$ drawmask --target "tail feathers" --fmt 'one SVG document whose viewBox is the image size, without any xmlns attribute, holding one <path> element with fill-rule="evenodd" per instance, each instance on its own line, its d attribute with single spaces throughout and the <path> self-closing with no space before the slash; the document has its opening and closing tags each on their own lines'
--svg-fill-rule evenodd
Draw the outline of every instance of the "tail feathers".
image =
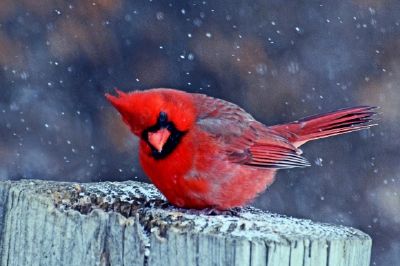
<svg viewBox="0 0 400 266">
<path fill-rule="evenodd" d="M 297 147 L 310 140 L 318 139 L 356 131 L 368 128 L 377 124 L 372 123 L 374 114 L 376 115 L 375 109 L 378 107 L 366 106 L 359 106 L 357 107 L 347 108 L 324 114 L 307 117 L 297 121 L 288 124 L 273 126 L 272 129 L 284 135 Z"/>
</svg>

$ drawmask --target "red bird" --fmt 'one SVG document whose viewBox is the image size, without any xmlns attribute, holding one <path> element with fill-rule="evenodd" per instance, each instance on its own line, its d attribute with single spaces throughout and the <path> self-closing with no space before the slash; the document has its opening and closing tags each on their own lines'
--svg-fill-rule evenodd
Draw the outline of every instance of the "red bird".
<svg viewBox="0 0 400 266">
<path fill-rule="evenodd" d="M 374 113 L 374 107 L 362 106 L 344 109 L 321 115 L 308 117 L 286 124 L 267 127 L 235 104 L 201 94 L 184 92 L 172 89 L 151 89 L 146 91 L 135 91 L 127 94 L 117 90 L 117 96 L 106 94 L 107 98 L 120 113 L 123 120 L 134 134 L 140 138 L 139 158 L 144 171 L 155 185 L 171 203 L 179 207 L 200 209 L 207 208 L 224 210 L 246 204 L 272 184 L 277 170 L 289 168 L 310 166 L 309 162 L 302 156 L 299 147 L 309 141 L 368 128 L 373 125 L 369 123 Z"/>
</svg>

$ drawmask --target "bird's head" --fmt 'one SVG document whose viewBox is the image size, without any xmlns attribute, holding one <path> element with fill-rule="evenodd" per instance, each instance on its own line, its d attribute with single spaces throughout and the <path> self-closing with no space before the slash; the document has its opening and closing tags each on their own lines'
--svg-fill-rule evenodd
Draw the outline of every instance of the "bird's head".
<svg viewBox="0 0 400 266">
<path fill-rule="evenodd" d="M 150 147 L 155 158 L 162 158 L 170 153 L 174 149 L 181 139 L 194 125 L 196 118 L 196 109 L 190 94 L 181 91 L 170 89 L 153 89 L 144 91 L 135 91 L 127 93 L 116 90 L 117 96 L 106 94 L 106 97 L 121 115 L 123 120 L 129 127 L 133 133 L 145 141 Z"/>
</svg>

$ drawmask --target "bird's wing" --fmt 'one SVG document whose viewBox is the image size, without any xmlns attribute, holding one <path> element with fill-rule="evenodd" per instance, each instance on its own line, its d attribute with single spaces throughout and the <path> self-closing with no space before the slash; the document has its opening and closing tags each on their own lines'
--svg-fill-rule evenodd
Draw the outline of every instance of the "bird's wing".
<svg viewBox="0 0 400 266">
<path fill-rule="evenodd" d="M 301 151 L 295 147 L 284 137 L 255 120 L 251 115 L 235 104 L 219 99 L 214 98 L 201 94 L 194 95 L 196 105 L 198 109 L 198 116 L 197 125 L 213 137 L 226 153 L 226 157 L 229 161 L 256 167 L 278 169 L 309 166 L 308 161 L 300 155 Z"/>
</svg>

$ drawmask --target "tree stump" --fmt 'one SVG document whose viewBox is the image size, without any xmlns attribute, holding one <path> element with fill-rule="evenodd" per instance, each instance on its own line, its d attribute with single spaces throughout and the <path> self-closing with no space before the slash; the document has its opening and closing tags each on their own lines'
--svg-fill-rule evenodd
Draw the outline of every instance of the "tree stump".
<svg viewBox="0 0 400 266">
<path fill-rule="evenodd" d="M 316 223 L 309 220 L 296 219 L 261 211 L 253 208 L 243 208 L 235 216 L 225 215 L 209 215 L 193 210 L 178 209 L 168 204 L 160 193 L 151 185 L 132 181 L 116 183 L 107 182 L 84 184 L 27 180 L 15 182 L 7 181 L 0 183 L 0 265 L 171 265 L 175 266 L 200 265 L 236 265 L 240 266 L 253 265 L 275 266 L 280 265 L 338 266 L 345 265 L 369 266 L 372 238 L 359 230 L 347 227 Z"/>
</svg>

